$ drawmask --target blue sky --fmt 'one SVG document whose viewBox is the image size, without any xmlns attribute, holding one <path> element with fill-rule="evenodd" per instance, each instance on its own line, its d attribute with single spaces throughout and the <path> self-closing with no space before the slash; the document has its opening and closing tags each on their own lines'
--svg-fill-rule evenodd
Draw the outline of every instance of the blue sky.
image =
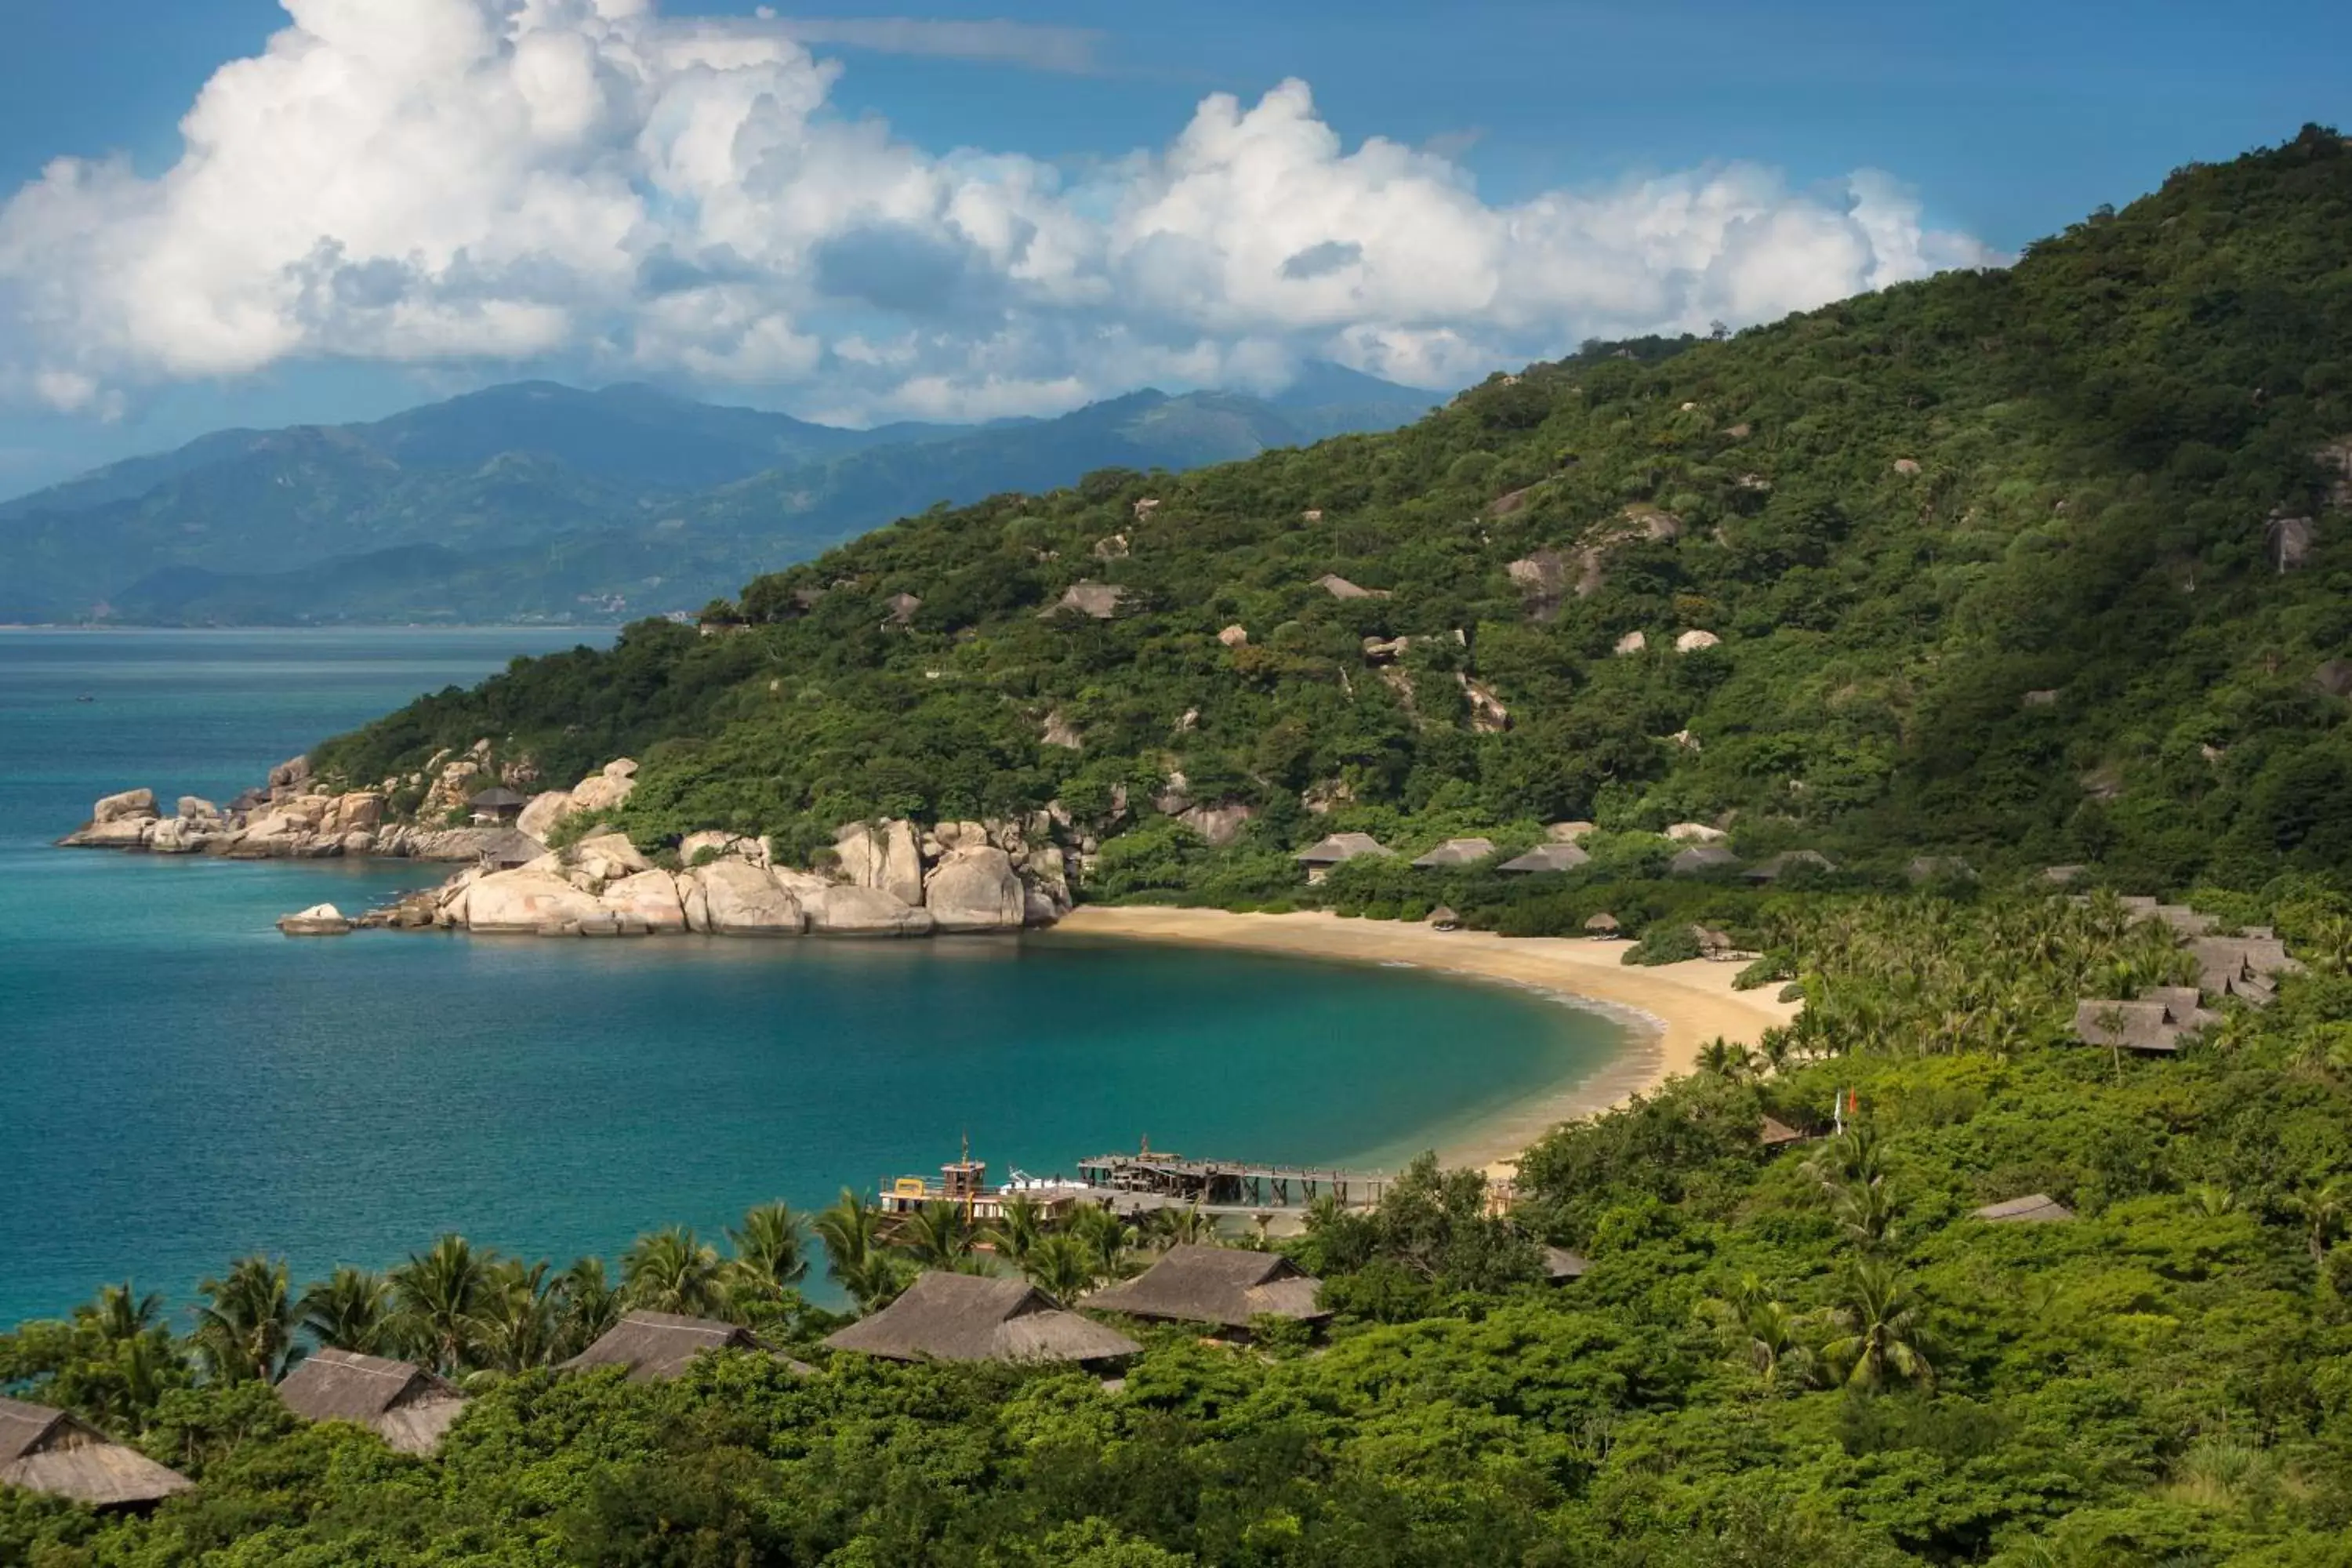
<svg viewBox="0 0 2352 1568">
<path fill-rule="evenodd" d="M 1584 334 L 1767 317 L 1874 283 L 1990 257 L 2156 184 L 2170 167 L 2289 136 L 2307 119 L 2352 125 L 2352 6 L 2316 5 L 1450 4 L 943 5 L 761 16 L 733 1 L 534 0 L 527 26 L 498 0 L 406 0 L 374 16 L 350 1 L 127 0 L 7 0 L 0 110 L 0 494 L 226 424 L 353 418 L 517 374 L 656 381 L 709 395 L 844 420 L 1051 411 L 1139 383 L 1269 384 L 1305 356 L 1435 385 L 1569 346 Z M 541 89 L 517 59 L 593 52 L 605 87 Z M 211 81 L 216 141 L 203 169 L 187 161 L 179 125 Z M 214 80 L 299 20 L 302 59 Z M 26 189 L 65 156 L 94 161 L 67 188 Z M 515 157 L 517 80 L 544 149 Z M 696 18 L 735 18 L 722 47 L 697 42 Z M 358 96 L 351 83 L 393 84 L 372 107 L 320 109 Z"/>
</svg>

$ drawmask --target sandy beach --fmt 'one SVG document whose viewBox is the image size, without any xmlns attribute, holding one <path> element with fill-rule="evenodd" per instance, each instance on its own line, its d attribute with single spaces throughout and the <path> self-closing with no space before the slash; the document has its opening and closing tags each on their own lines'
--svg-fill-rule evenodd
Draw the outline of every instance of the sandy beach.
<svg viewBox="0 0 2352 1568">
<path fill-rule="evenodd" d="M 1633 1043 L 1597 1071 L 1517 1105 L 1438 1150 L 1445 1163 L 1483 1165 L 1492 1174 L 1507 1175 L 1517 1154 L 1554 1124 L 1607 1109 L 1693 1069 L 1702 1046 L 1717 1037 L 1754 1045 L 1765 1028 L 1790 1021 L 1799 1007 L 1777 1001 L 1777 987 L 1738 992 L 1731 984 L 1741 965 L 1697 960 L 1654 968 L 1622 964 L 1625 943 L 1570 938 L 1507 938 L 1477 931 L 1440 932 L 1425 925 L 1340 918 L 1324 911 L 1271 915 L 1177 909 L 1084 907 L 1066 918 L 1059 929 L 1075 935 L 1130 938 L 1346 961 L 1401 963 L 1517 984 L 1597 1005 L 1634 1029 Z"/>
</svg>

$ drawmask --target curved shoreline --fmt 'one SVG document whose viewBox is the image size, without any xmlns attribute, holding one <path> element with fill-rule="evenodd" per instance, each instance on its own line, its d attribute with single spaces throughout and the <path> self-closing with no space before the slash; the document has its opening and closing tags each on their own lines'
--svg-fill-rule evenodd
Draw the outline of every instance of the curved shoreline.
<svg viewBox="0 0 2352 1568">
<path fill-rule="evenodd" d="M 1515 1104 L 1439 1148 L 1448 1165 L 1479 1164 L 1492 1176 L 1507 1176 L 1522 1152 L 1555 1124 L 1613 1108 L 1695 1069 L 1702 1046 L 1717 1036 L 1752 1046 L 1766 1028 L 1788 1023 L 1801 1009 L 1769 991 L 1738 992 L 1731 987 L 1739 965 L 1700 960 L 1654 967 L 1623 965 L 1624 943 L 1570 938 L 1507 938 L 1470 931 L 1440 932 L 1425 925 L 1344 919 L 1325 911 L 1271 915 L 1170 908 L 1083 906 L 1064 918 L 1057 929 L 1069 934 L 1123 938 L 1361 963 L 1400 964 L 1519 985 L 1607 1014 L 1631 1026 L 1629 1044 L 1597 1069 Z"/>
</svg>

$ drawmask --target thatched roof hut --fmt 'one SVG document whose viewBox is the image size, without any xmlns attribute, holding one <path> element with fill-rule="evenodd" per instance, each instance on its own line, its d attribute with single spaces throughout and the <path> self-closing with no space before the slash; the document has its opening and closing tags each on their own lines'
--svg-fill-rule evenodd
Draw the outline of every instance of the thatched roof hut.
<svg viewBox="0 0 2352 1568">
<path fill-rule="evenodd" d="M 1590 863 L 1590 854 L 1577 844 L 1567 842 L 1550 842 L 1535 847 L 1503 863 L 1498 868 L 1502 872 L 1516 874 L 1529 874 L 1570 871 Z"/>
<path fill-rule="evenodd" d="M 1759 1144 L 1768 1149 L 1783 1147 L 1806 1141 L 1807 1135 L 1768 1115 L 1761 1119 L 1759 1129 Z"/>
<path fill-rule="evenodd" d="M 1087 1308 L 1138 1317 L 1245 1329 L 1255 1316 L 1270 1315 L 1305 1322 L 1330 1316 L 1316 1303 L 1321 1283 L 1282 1255 L 1207 1246 L 1181 1245 L 1171 1247 L 1142 1275 L 1095 1293 L 1081 1303 Z"/>
<path fill-rule="evenodd" d="M 1556 1285 L 1581 1278 L 1590 1268 L 1589 1260 L 1580 1254 L 1567 1248 L 1546 1245 L 1541 1250 L 1548 1282 Z"/>
<path fill-rule="evenodd" d="M 885 607 L 890 612 L 884 626 L 908 626 L 921 608 L 924 602 L 919 596 L 900 591 L 892 595 L 885 600 Z"/>
<path fill-rule="evenodd" d="M 1722 845 L 1704 844 L 1686 848 L 1673 856 L 1668 865 L 1669 874 L 1676 876 L 1691 876 L 1736 866 L 1738 858 Z"/>
<path fill-rule="evenodd" d="M 1972 1217 L 1992 1223 L 2038 1223 L 2069 1221 L 2075 1217 L 2073 1211 L 2044 1194 L 2034 1194 L 1989 1205 L 1973 1211 Z"/>
<path fill-rule="evenodd" d="M 1412 860 L 1411 864 L 1417 868 L 1442 868 L 1469 865 L 1492 856 L 1496 851 L 1496 846 L 1488 838 L 1474 837 L 1450 839 Z"/>
<path fill-rule="evenodd" d="M 748 1328 L 721 1321 L 659 1312 L 639 1311 L 626 1314 L 618 1324 L 578 1355 L 561 1364 L 562 1370 L 581 1371 L 610 1366 L 625 1367 L 627 1382 L 660 1381 L 680 1375 L 704 1352 L 736 1350 L 764 1352 L 768 1349 Z"/>
<path fill-rule="evenodd" d="M 1836 865 L 1819 852 L 1808 849 L 1798 849 L 1773 856 L 1745 871 L 1743 875 L 1748 880 L 1762 883 L 1774 882 L 1800 867 L 1808 867 L 1824 873 L 1836 871 Z"/>
<path fill-rule="evenodd" d="M 1434 930 L 1441 931 L 1452 931 L 1460 929 L 1461 919 L 1458 913 L 1449 906 L 1440 905 L 1430 913 L 1425 921 Z"/>
<path fill-rule="evenodd" d="M 1588 918 L 1583 924 L 1583 929 L 1594 938 L 1603 940 L 1616 938 L 1622 934 L 1622 924 L 1612 912 L 1601 911 Z"/>
<path fill-rule="evenodd" d="M 2078 1002 L 2074 1026 L 2074 1038 L 2084 1044 L 2107 1048 L 2116 1047 L 2147 1053 L 2171 1054 L 2179 1051 L 2182 1031 L 2160 999 L 2127 1001 L 2086 999 Z"/>
<path fill-rule="evenodd" d="M 1135 1354 L 1142 1349 L 1136 1342 L 1065 1309 L 1024 1280 L 931 1271 L 922 1275 L 889 1306 L 825 1339 L 825 1347 L 903 1361 L 1041 1363 L 1107 1360 Z"/>
<path fill-rule="evenodd" d="M 1728 933 L 1695 923 L 1690 929 L 1691 934 L 1697 943 L 1702 957 L 1717 961 L 1727 958 L 1737 951 L 1735 942 Z"/>
<path fill-rule="evenodd" d="M 1370 835 L 1362 833 L 1341 833 L 1329 836 L 1294 857 L 1298 863 L 1310 867 L 1328 867 L 1365 855 L 1388 855 L 1392 853 Z"/>
<path fill-rule="evenodd" d="M 1050 618 L 1065 611 L 1074 611 L 1091 618 L 1106 620 L 1114 617 L 1129 591 L 1121 586 L 1087 580 L 1072 584 L 1057 602 L 1038 613 L 1040 618 Z"/>
<path fill-rule="evenodd" d="M 54 1496 L 101 1509 L 145 1507 L 191 1489 L 192 1482 L 65 1412 L 0 1396 L 0 1485 Z"/>
<path fill-rule="evenodd" d="M 2275 997 L 2275 981 L 2278 974 L 2300 973 L 2304 966 L 2288 955 L 2284 944 L 2273 936 L 2249 935 L 2237 937 L 2195 936 L 2188 944 L 2199 965 L 2200 992 L 2211 997 L 2234 996 L 2254 1006 L 2265 1005 Z"/>
<path fill-rule="evenodd" d="M 347 1421 L 374 1429 L 396 1451 L 419 1455 L 432 1453 L 467 1403 L 454 1384 L 414 1363 L 336 1349 L 323 1349 L 308 1357 L 277 1386 L 280 1399 L 297 1415 L 311 1421 Z"/>
<path fill-rule="evenodd" d="M 544 843 L 511 826 L 486 841 L 481 849 L 479 858 L 485 868 L 495 870 L 512 869 L 534 861 L 548 853 Z"/>
<path fill-rule="evenodd" d="M 1954 856 L 1920 856 L 1913 858 L 1906 867 L 1906 879 L 1914 885 L 1940 881 L 1973 881 L 1977 875 L 1972 866 L 1964 858 Z"/>
<path fill-rule="evenodd" d="M 513 821 L 529 803 L 526 796 L 502 786 L 496 786 L 473 795 L 468 802 L 473 819 L 477 823 Z"/>
</svg>

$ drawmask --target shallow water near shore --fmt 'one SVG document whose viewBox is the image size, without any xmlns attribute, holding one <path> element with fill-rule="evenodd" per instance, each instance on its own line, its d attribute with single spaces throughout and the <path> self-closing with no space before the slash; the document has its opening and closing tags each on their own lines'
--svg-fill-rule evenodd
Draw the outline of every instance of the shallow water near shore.
<svg viewBox="0 0 2352 1568">
<path fill-rule="evenodd" d="M 344 1261 L 382 1267 L 448 1228 L 528 1257 L 615 1256 L 641 1230 L 682 1222 L 713 1235 L 751 1204 L 780 1196 L 804 1206 L 952 1158 L 963 1136 L 993 1169 L 1048 1173 L 1148 1136 L 1154 1147 L 1255 1160 L 1385 1163 L 1606 1064 L 1624 1037 L 1608 1019 L 1511 989 L 1420 973 L 1058 936 L 897 942 L 550 942 L 376 933 L 297 942 L 275 932 L 277 916 L 323 900 L 352 910 L 441 873 L 396 862 L 240 863 L 49 849 L 100 795 L 134 786 L 226 799 L 290 753 L 426 690 L 490 674 L 514 655 L 571 646 L 578 631 L 0 632 L 0 1325 L 63 1310 L 124 1277 L 184 1301 L 198 1279 L 257 1248 L 287 1256 L 301 1279 Z"/>
</svg>

